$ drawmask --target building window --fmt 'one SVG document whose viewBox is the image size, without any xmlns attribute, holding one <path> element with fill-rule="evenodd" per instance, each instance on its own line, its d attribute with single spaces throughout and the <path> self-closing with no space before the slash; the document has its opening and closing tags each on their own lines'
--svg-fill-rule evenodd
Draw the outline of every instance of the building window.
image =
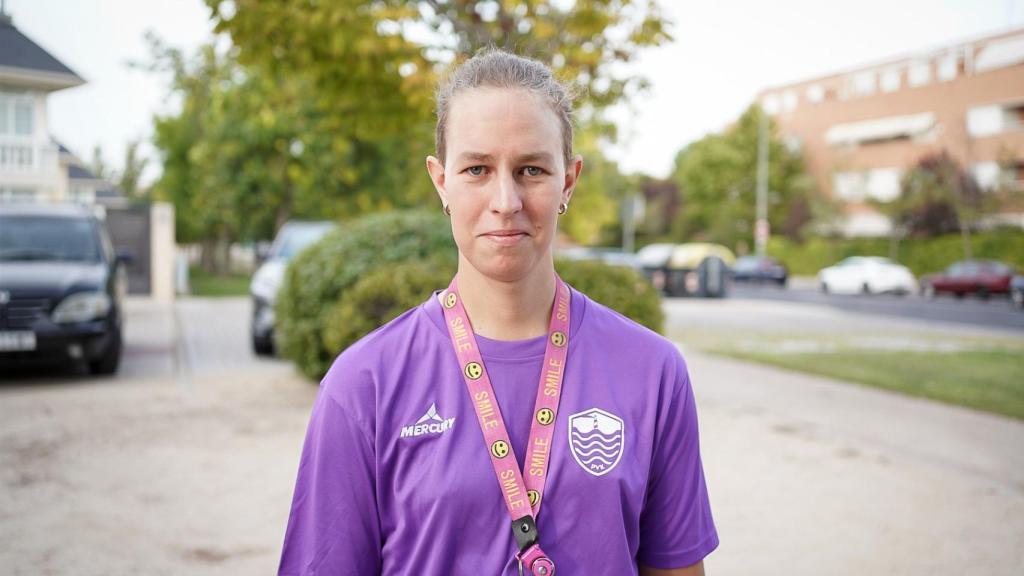
<svg viewBox="0 0 1024 576">
<path fill-rule="evenodd" d="M 766 113 L 773 115 L 779 113 L 780 104 L 778 94 L 768 94 L 763 98 L 762 105 Z"/>
<path fill-rule="evenodd" d="M 852 93 L 859 96 L 868 96 L 874 94 L 876 90 L 876 76 L 874 72 L 869 71 L 855 74 L 852 78 Z"/>
<path fill-rule="evenodd" d="M 870 170 L 867 175 L 866 191 L 868 196 L 878 201 L 885 202 L 890 202 L 899 197 L 901 190 L 901 184 L 902 170 L 895 168 L 883 168 Z"/>
<path fill-rule="evenodd" d="M 782 107 L 784 112 L 789 112 L 795 109 L 798 103 L 798 97 L 795 91 L 792 90 L 788 90 L 783 93 L 782 98 Z"/>
<path fill-rule="evenodd" d="M 824 100 L 825 92 L 823 88 L 819 85 L 815 84 L 810 86 L 806 89 L 805 96 L 808 102 L 813 103 L 819 103 Z"/>
<path fill-rule="evenodd" d="M 866 179 L 864 174 L 860 172 L 840 172 L 833 175 L 833 193 L 835 197 L 844 201 L 851 202 L 861 202 L 865 199 L 866 185 Z"/>
<path fill-rule="evenodd" d="M 886 93 L 894 92 L 899 90 L 901 85 L 900 70 L 898 69 L 890 69 L 883 72 L 880 78 L 881 90 Z"/>
<path fill-rule="evenodd" d="M 21 93 L 0 92 L 0 135 L 28 137 L 33 134 L 33 101 L 29 95 Z"/>
<path fill-rule="evenodd" d="M 908 84 L 912 87 L 917 87 L 927 85 L 931 80 L 931 64 L 927 61 L 919 61 L 912 63 L 908 71 Z"/>
<path fill-rule="evenodd" d="M 956 54 L 948 54 L 939 60 L 938 65 L 937 74 L 939 81 L 949 81 L 956 78 L 958 69 L 958 59 Z"/>
<path fill-rule="evenodd" d="M 1024 62 L 1024 37 L 1018 36 L 988 43 L 980 52 L 974 62 L 974 71 L 983 72 L 1013 66 Z"/>
<path fill-rule="evenodd" d="M 14 109 L 14 134 L 21 136 L 32 136 L 32 114 L 33 110 L 30 102 L 20 100 L 15 102 Z"/>
</svg>

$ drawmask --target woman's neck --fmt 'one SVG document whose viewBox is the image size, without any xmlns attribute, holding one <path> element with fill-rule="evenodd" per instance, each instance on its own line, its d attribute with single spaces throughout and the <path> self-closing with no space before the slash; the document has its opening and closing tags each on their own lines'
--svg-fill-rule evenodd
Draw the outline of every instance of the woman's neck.
<svg viewBox="0 0 1024 576">
<path fill-rule="evenodd" d="M 544 335 L 548 330 L 551 311 L 555 295 L 555 275 L 552 266 L 539 263 L 534 270 L 521 279 L 507 282 L 489 278 L 479 272 L 468 263 L 460 260 L 458 279 L 458 290 L 475 333 L 495 340 L 522 340 Z"/>
</svg>

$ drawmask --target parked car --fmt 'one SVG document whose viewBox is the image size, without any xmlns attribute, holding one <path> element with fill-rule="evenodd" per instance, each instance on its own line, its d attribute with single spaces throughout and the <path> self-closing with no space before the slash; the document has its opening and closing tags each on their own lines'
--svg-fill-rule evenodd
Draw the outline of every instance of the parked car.
<svg viewBox="0 0 1024 576">
<path fill-rule="evenodd" d="M 1011 279 L 1010 290 L 1010 300 L 1014 307 L 1018 309 L 1024 309 L 1024 275 L 1016 275 Z"/>
<path fill-rule="evenodd" d="M 785 287 L 788 277 L 788 270 L 783 264 L 774 258 L 767 256 L 748 255 L 738 258 L 732 268 L 732 280 L 736 282 L 760 284 L 770 283 Z"/>
<path fill-rule="evenodd" d="M 721 245 L 708 243 L 688 243 L 684 244 L 653 244 L 645 247 L 637 253 L 643 271 L 655 287 L 670 296 L 724 297 L 727 293 L 729 281 L 729 267 L 735 263 L 735 257 L 729 249 Z"/>
<path fill-rule="evenodd" d="M 1014 273 L 1013 269 L 1009 266 L 1000 262 L 989 260 L 964 260 L 951 265 L 942 273 L 927 276 L 921 280 L 921 291 L 923 296 L 931 298 L 943 293 L 949 293 L 956 297 L 961 298 L 969 294 L 976 294 L 983 299 L 995 294 L 1008 294 L 1010 290 L 1010 283 Z"/>
<path fill-rule="evenodd" d="M 288 264 L 299 252 L 315 243 L 338 226 L 332 221 L 288 221 L 278 232 L 263 262 L 253 276 L 250 287 L 253 303 L 253 312 L 250 331 L 253 351 L 259 355 L 271 355 L 275 352 L 274 337 L 274 307 Z"/>
<path fill-rule="evenodd" d="M 125 267 L 128 258 L 116 255 L 101 219 L 92 210 L 81 206 L 7 204 L 0 206 L 0 365 L 85 363 L 92 374 L 112 374 L 117 371 L 122 353 L 123 302 L 127 286 Z"/>
<path fill-rule="evenodd" d="M 819 271 L 817 278 L 819 287 L 823 293 L 848 294 L 867 294 L 892 293 L 903 295 L 916 291 L 916 281 L 909 269 L 887 258 L 854 256 L 845 259 L 834 265 Z"/>
<path fill-rule="evenodd" d="M 583 247 L 581 246 L 562 249 L 557 252 L 556 257 L 571 260 L 586 260 L 599 261 L 609 265 L 625 267 L 639 271 L 641 267 L 640 262 L 636 254 L 615 248 L 601 247 Z"/>
</svg>

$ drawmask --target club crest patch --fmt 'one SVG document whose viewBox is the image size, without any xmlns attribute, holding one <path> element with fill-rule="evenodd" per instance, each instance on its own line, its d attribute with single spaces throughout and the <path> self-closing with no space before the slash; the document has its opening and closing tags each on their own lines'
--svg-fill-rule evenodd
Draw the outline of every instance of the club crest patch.
<svg viewBox="0 0 1024 576">
<path fill-rule="evenodd" d="M 598 408 L 592 408 L 573 415 L 569 418 L 569 444 L 574 459 L 587 472 L 595 476 L 602 476 L 613 470 L 621 458 L 624 446 L 624 423 L 619 417 Z"/>
</svg>

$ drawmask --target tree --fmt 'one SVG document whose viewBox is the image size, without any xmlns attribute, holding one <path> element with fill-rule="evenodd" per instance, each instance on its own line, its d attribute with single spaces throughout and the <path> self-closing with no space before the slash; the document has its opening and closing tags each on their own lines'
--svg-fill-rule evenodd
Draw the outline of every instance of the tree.
<svg viewBox="0 0 1024 576">
<path fill-rule="evenodd" d="M 93 154 L 89 169 L 95 179 L 100 180 L 107 180 L 114 174 L 107 164 L 104 158 L 102 148 L 99 144 L 96 144 L 93 149 Z"/>
<path fill-rule="evenodd" d="M 118 179 L 118 186 L 122 193 L 132 199 L 148 199 L 148 191 L 142 191 L 139 187 L 139 181 L 144 170 L 149 160 L 138 155 L 138 148 L 141 143 L 141 140 L 133 140 L 126 146 L 124 166 Z"/>
<path fill-rule="evenodd" d="M 677 154 L 672 179 L 679 188 L 682 198 L 681 208 L 673 226 L 673 235 L 677 241 L 701 239 L 718 242 L 734 247 L 744 247 L 752 237 L 755 218 L 756 172 L 759 122 L 762 111 L 756 105 L 748 108 L 733 125 L 721 134 L 711 134 L 687 146 Z M 792 237 L 798 237 L 811 215 L 810 202 L 811 182 L 805 171 L 801 153 L 790 149 L 777 135 L 774 122 L 769 118 L 769 221 L 773 229 L 782 230 Z"/>
<path fill-rule="evenodd" d="M 375 120 L 373 112 L 429 112 L 431 91 L 439 69 L 486 46 L 500 46 L 547 62 L 560 77 L 573 81 L 594 109 L 601 109 L 646 86 L 644 79 L 615 71 L 634 59 L 641 49 L 670 41 L 669 25 L 654 0 L 579 0 L 570 4 L 551 0 L 424 0 L 418 1 L 380 0 L 370 3 L 354 0 L 311 3 L 306 0 L 284 0 L 270 3 L 257 0 L 207 0 L 220 32 L 227 32 L 240 50 L 242 62 L 302 72 L 312 78 L 317 89 L 331 96 L 341 108 L 368 113 L 364 123 L 380 128 L 388 125 Z"/>
</svg>

